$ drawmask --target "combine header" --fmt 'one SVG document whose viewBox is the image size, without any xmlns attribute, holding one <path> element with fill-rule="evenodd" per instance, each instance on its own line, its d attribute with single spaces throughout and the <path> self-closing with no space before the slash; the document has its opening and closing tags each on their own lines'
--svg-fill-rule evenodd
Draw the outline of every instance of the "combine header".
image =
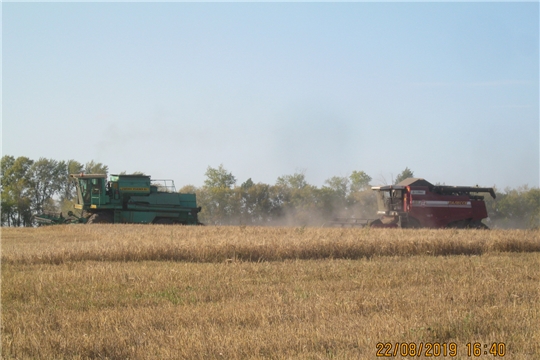
<svg viewBox="0 0 540 360">
<path fill-rule="evenodd" d="M 199 225 L 198 214 L 202 208 L 196 206 L 196 194 L 183 194 L 175 192 L 173 180 L 151 180 L 149 175 L 111 175 L 108 182 L 105 174 L 84 174 L 71 174 L 70 177 L 76 180 L 78 194 L 75 209 L 82 210 L 84 216 L 78 217 L 70 211 L 68 220 L 62 216 L 54 216 L 43 214 L 35 217 L 36 222 L 43 224 L 88 223 L 138 223 Z"/>
<path fill-rule="evenodd" d="M 84 223 L 85 219 L 77 216 L 71 211 L 68 212 L 68 218 L 64 217 L 62 213 L 46 212 L 38 215 L 34 215 L 32 218 L 37 224 L 42 225 L 48 225 L 67 224 Z"/>
<path fill-rule="evenodd" d="M 421 178 L 409 178 L 395 185 L 381 186 L 372 187 L 377 196 L 379 219 L 374 220 L 342 219 L 333 223 L 343 226 L 367 226 L 381 228 L 465 228 L 488 229 L 482 220 L 488 217 L 484 197 L 479 193 L 489 193 L 494 199 L 496 196 L 493 188 L 457 186 L 434 185 Z"/>
</svg>

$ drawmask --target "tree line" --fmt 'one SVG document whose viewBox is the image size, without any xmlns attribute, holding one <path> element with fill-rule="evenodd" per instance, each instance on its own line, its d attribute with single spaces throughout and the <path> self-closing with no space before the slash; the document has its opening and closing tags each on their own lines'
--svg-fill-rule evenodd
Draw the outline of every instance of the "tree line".
<svg viewBox="0 0 540 360">
<path fill-rule="evenodd" d="M 199 187 L 188 185 L 181 188 L 180 193 L 196 193 L 198 205 L 203 207 L 198 220 L 209 225 L 270 225 L 321 226 L 336 218 L 373 219 L 377 217 L 377 201 L 370 185 L 373 179 L 363 171 L 354 171 L 348 176 L 335 176 L 327 179 L 321 187 L 309 184 L 303 172 L 278 177 L 274 184 L 256 183 L 250 178 L 240 184 L 232 173 L 221 165 L 215 168 L 207 167 L 204 184 Z M 75 160 L 59 161 L 44 158 L 34 161 L 26 157 L 15 157 L 6 155 L 1 158 L 1 226 L 33 226 L 32 216 L 44 212 L 65 212 L 72 210 L 76 195 L 75 184 L 68 174 L 83 172 L 108 174 L 108 166 L 91 161 L 84 164 Z M 516 189 L 507 188 L 502 191 L 496 190 L 497 198 L 484 197 L 490 218 L 488 226 L 506 228 L 538 228 L 540 224 L 540 189 L 522 186 Z M 415 174 L 407 167 L 392 180 L 394 184 Z"/>
<path fill-rule="evenodd" d="M 205 174 L 206 178 L 202 187 L 189 186 L 182 188 L 180 192 L 196 192 L 198 202 L 202 209 L 199 221 L 209 224 L 282 225 L 321 225 L 336 217 L 342 217 L 373 218 L 376 211 L 376 199 L 370 188 L 369 182 L 373 179 L 363 171 L 353 171 L 349 177 L 333 177 L 325 181 L 325 185 L 319 188 L 308 183 L 303 172 L 299 172 L 289 175 L 278 177 L 275 184 L 255 183 L 251 178 L 238 185 L 235 176 L 221 165 L 217 168 L 208 167 Z"/>
<path fill-rule="evenodd" d="M 1 190 L 1 226 L 33 226 L 32 216 L 45 212 L 59 212 L 65 209 L 72 209 L 76 195 L 76 185 L 68 175 L 83 172 L 88 173 L 108 173 L 108 166 L 92 161 L 83 164 L 75 160 L 61 161 L 43 158 L 35 161 L 27 157 L 16 157 L 6 155 L 1 158 L 0 164 L 1 178 L 0 184 Z"/>
</svg>

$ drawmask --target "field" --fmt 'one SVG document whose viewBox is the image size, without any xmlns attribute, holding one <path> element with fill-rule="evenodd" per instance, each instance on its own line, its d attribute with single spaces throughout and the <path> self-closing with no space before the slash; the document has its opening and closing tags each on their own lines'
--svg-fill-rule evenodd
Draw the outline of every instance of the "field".
<svg viewBox="0 0 540 360">
<path fill-rule="evenodd" d="M 375 359 L 378 352 L 402 359 L 401 354 L 460 359 L 494 358 L 490 351 L 507 359 L 540 359 L 540 231 L 414 230 L 236 227 L 204 227 L 113 225 L 72 225 L 22 229 L 3 228 L 1 249 L 2 311 L 2 359 Z"/>
</svg>

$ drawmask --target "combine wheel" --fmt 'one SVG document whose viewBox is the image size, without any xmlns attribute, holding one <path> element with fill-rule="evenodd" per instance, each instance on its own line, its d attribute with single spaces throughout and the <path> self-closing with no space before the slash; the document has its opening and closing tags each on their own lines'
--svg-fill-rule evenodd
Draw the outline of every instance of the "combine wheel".
<svg viewBox="0 0 540 360">
<path fill-rule="evenodd" d="M 420 223 L 416 218 L 410 217 L 408 219 L 408 226 L 406 227 L 416 229 L 421 228 L 421 224 Z"/>
<path fill-rule="evenodd" d="M 459 220 L 461 221 L 457 221 L 450 223 L 446 226 L 447 228 L 458 229 L 465 229 L 471 226 L 469 220 Z"/>
<path fill-rule="evenodd" d="M 186 225 L 186 223 L 185 222 L 181 222 L 174 218 L 156 218 L 153 222 L 153 224 L 166 225 Z"/>
<path fill-rule="evenodd" d="M 102 213 L 96 213 L 90 216 L 87 222 L 87 224 L 106 224 L 113 223 L 113 218 L 112 214 L 104 212 L 100 212 Z"/>
<path fill-rule="evenodd" d="M 172 219 L 170 218 L 156 218 L 153 222 L 153 224 L 164 225 L 172 224 L 174 223 Z"/>
<path fill-rule="evenodd" d="M 376 219 L 376 220 L 371 221 L 368 223 L 368 227 L 378 228 L 383 227 L 383 224 L 381 220 L 380 219 Z"/>
<path fill-rule="evenodd" d="M 475 229 L 485 230 L 489 230 L 489 227 L 480 221 L 474 221 L 470 223 L 469 227 Z"/>
</svg>

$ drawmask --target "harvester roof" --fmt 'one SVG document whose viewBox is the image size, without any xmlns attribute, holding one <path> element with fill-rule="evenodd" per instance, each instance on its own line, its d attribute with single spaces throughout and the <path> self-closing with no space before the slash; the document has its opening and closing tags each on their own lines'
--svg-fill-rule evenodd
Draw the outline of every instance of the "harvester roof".
<svg viewBox="0 0 540 360">
<path fill-rule="evenodd" d="M 152 177 L 150 175 L 140 174 L 111 174 L 111 176 L 126 178 L 148 178 Z"/>
<path fill-rule="evenodd" d="M 408 178 L 402 181 L 395 185 L 402 186 L 424 186 L 431 187 L 434 185 L 422 178 Z"/>
<path fill-rule="evenodd" d="M 372 190 L 380 190 L 384 191 L 397 190 L 401 190 L 408 186 L 416 187 L 419 186 L 423 186 L 427 187 L 432 191 L 443 194 L 458 194 L 479 193 L 486 192 L 490 194 L 493 198 L 497 198 L 495 192 L 493 188 L 474 187 L 464 186 L 454 186 L 438 185 L 434 185 L 422 178 L 408 178 L 395 185 L 391 185 L 381 186 L 372 187 Z"/>
<path fill-rule="evenodd" d="M 89 174 L 82 173 L 78 174 L 70 174 L 70 177 L 75 178 L 107 178 L 107 175 L 105 174 Z"/>
<path fill-rule="evenodd" d="M 373 190 L 381 190 L 385 191 L 394 190 L 401 190 L 405 188 L 407 186 L 426 186 L 430 188 L 434 186 L 423 178 L 408 178 L 394 185 L 377 186 L 370 188 Z"/>
</svg>

